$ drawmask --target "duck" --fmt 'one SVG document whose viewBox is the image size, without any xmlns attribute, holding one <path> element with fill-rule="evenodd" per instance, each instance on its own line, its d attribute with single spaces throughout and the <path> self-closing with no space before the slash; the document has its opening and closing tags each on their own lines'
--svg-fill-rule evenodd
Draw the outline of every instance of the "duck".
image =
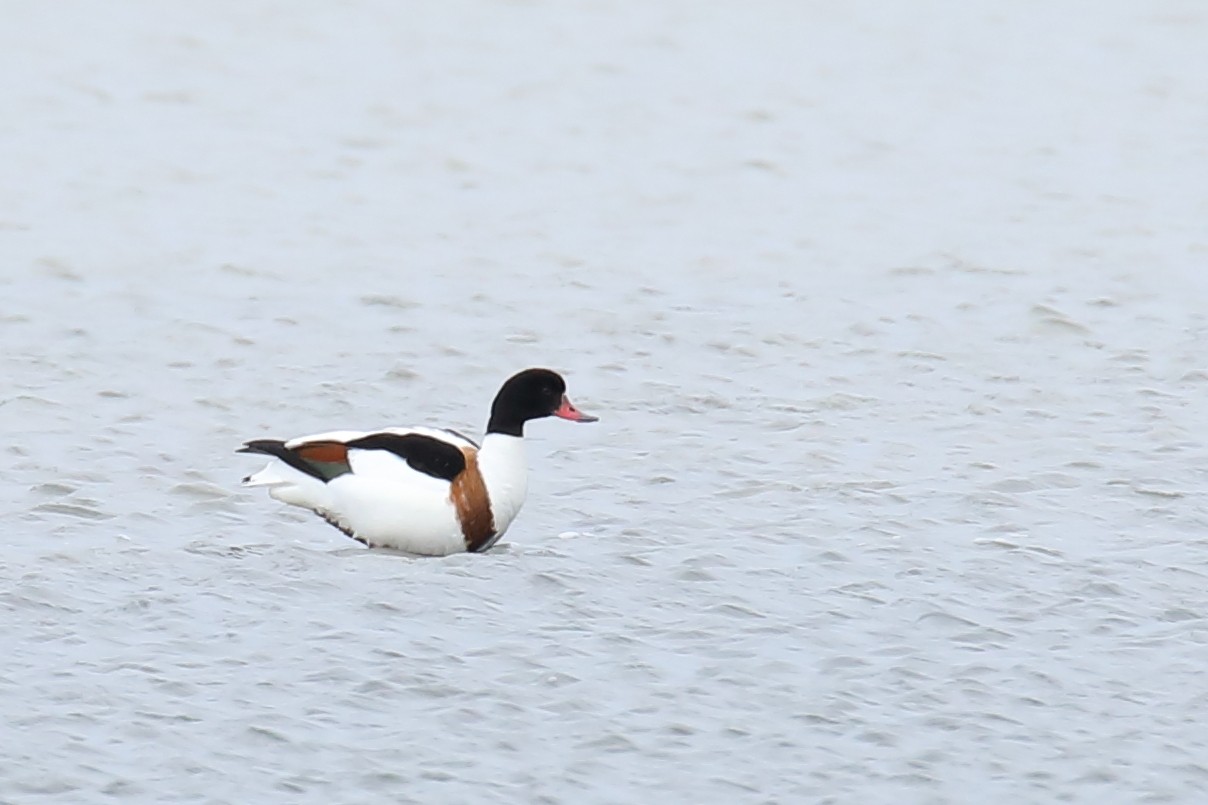
<svg viewBox="0 0 1208 805">
<path fill-rule="evenodd" d="M 506 379 L 495 396 L 481 446 L 455 430 L 431 427 L 390 427 L 374 431 L 333 431 L 286 440 L 256 439 L 245 442 L 236 452 L 271 456 L 268 466 L 242 479 L 245 487 L 266 487 L 270 497 L 287 504 L 308 509 L 350 537 L 372 548 L 389 548 L 412 554 L 436 556 L 487 551 L 503 536 L 523 506 L 527 493 L 527 466 L 524 443 L 525 423 L 550 416 L 584 424 L 599 420 L 580 411 L 570 402 L 563 377 L 551 369 L 529 368 Z"/>
</svg>

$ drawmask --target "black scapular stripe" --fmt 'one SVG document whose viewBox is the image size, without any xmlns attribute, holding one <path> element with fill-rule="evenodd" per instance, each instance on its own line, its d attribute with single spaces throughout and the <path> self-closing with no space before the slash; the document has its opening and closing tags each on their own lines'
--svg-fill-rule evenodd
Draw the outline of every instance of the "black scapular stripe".
<svg viewBox="0 0 1208 805">
<path fill-rule="evenodd" d="M 466 467 L 465 457 L 459 447 L 435 438 L 420 434 L 406 434 L 376 433 L 347 442 L 349 449 L 382 450 L 390 452 L 405 460 L 411 468 L 434 477 L 452 482 Z"/>
</svg>

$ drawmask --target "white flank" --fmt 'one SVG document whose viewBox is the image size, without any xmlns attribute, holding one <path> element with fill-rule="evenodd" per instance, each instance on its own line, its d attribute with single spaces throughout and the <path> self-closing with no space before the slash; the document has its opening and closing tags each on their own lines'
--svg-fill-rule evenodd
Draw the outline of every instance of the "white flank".
<svg viewBox="0 0 1208 805">
<path fill-rule="evenodd" d="M 449 482 L 414 470 L 401 458 L 385 450 L 349 450 L 349 461 L 353 471 L 328 482 L 333 504 L 341 520 L 368 543 L 421 554 L 444 555 L 465 550 L 465 540 L 451 500 Z"/>
</svg>

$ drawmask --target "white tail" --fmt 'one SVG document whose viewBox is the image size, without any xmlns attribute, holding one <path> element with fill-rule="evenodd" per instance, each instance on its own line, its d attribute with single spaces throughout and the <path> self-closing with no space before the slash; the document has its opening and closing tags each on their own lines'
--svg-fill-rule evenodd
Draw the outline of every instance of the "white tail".
<svg viewBox="0 0 1208 805">
<path fill-rule="evenodd" d="M 325 483 L 314 477 L 299 471 L 275 459 L 259 471 L 245 478 L 242 483 L 247 487 L 268 487 L 270 496 L 284 503 L 310 509 L 325 515 L 331 508 L 330 491 Z"/>
</svg>

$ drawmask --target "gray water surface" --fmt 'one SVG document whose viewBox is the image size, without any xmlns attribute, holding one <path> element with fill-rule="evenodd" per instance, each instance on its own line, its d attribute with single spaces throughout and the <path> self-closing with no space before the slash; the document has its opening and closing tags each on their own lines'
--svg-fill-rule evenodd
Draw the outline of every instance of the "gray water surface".
<svg viewBox="0 0 1208 805">
<path fill-rule="evenodd" d="M 391 3 L 32 4 L 8 10 L 0 39 L 4 84 L 0 292 L 0 508 L 5 524 L 0 563 L 0 802 L 842 803 L 1201 802 L 1208 785 L 1208 517 L 1205 513 L 1208 196 L 1204 180 L 1208 14 L 1198 2 L 1103 3 L 1089 17 L 1064 4 L 566 3 Z M 421 560 L 361 548 L 312 516 L 237 485 L 259 462 L 232 452 L 246 438 L 426 423 L 479 433 L 499 382 L 531 364 L 563 370 L 576 403 L 601 423 L 530 425 L 530 501 L 502 545 L 487 554 Z"/>
</svg>

